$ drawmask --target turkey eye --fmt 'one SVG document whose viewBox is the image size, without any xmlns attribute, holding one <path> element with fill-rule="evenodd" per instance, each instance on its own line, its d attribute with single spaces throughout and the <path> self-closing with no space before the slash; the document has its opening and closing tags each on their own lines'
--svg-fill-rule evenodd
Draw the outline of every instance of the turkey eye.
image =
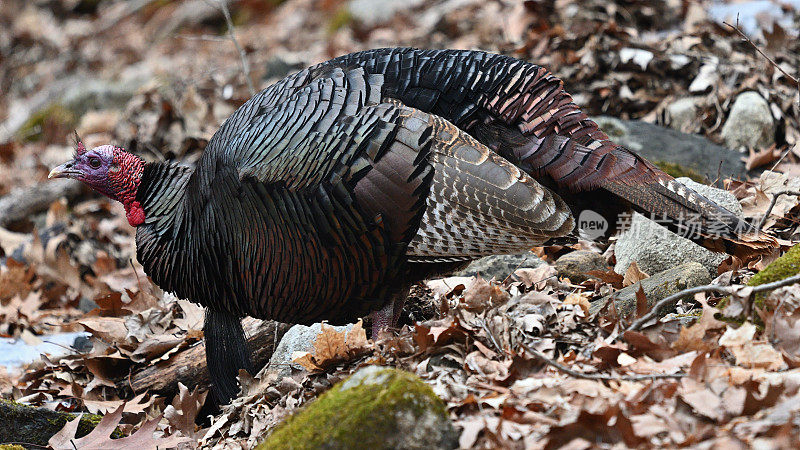
<svg viewBox="0 0 800 450">
<path fill-rule="evenodd" d="M 99 158 L 94 158 L 94 157 L 89 159 L 89 163 L 92 168 L 96 169 L 100 167 L 101 166 L 101 162 Z"/>
</svg>

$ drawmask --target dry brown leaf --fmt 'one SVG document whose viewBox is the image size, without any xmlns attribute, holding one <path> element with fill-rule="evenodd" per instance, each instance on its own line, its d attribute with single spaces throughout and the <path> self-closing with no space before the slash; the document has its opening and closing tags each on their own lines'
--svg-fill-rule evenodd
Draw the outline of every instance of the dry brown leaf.
<svg viewBox="0 0 800 450">
<path fill-rule="evenodd" d="M 782 152 L 775 148 L 774 143 L 771 147 L 757 151 L 753 149 L 749 149 L 749 155 L 746 159 L 746 169 L 749 170 L 775 162 L 781 157 Z"/>
<path fill-rule="evenodd" d="M 587 294 L 580 292 L 575 293 L 571 293 L 567 295 L 563 302 L 564 305 L 578 305 L 586 316 L 588 316 L 590 307 L 590 303 Z"/>
<path fill-rule="evenodd" d="M 650 309 L 646 295 L 641 284 L 635 294 L 636 300 L 636 317 L 639 318 L 643 317 Z"/>
<path fill-rule="evenodd" d="M 113 448 L 129 448 L 141 450 L 150 449 L 161 449 L 172 448 L 181 443 L 189 441 L 189 438 L 175 435 L 164 438 L 155 438 L 154 433 L 162 416 L 146 422 L 133 434 L 124 438 L 114 439 L 110 437 L 118 426 L 122 416 L 124 405 L 122 405 L 113 412 L 105 415 L 94 429 L 87 435 L 81 438 L 75 438 L 81 415 L 68 423 L 47 442 L 55 450 L 73 450 L 77 448 L 83 450 L 105 450 Z"/>
<path fill-rule="evenodd" d="M 642 271 L 640 269 L 636 261 L 632 261 L 625 273 L 623 277 L 623 287 L 629 286 L 649 277 L 649 275 Z"/>
<path fill-rule="evenodd" d="M 508 301 L 510 297 L 508 293 L 495 283 L 491 281 L 488 281 L 479 276 L 477 276 L 473 283 L 464 291 L 463 304 L 468 310 L 483 310 L 493 306 L 498 306 Z"/>
<path fill-rule="evenodd" d="M 208 391 L 201 390 L 197 387 L 191 391 L 181 383 L 178 383 L 179 392 L 174 398 L 172 404 L 167 406 L 164 411 L 164 416 L 168 421 L 173 430 L 180 431 L 183 435 L 195 439 L 198 437 L 197 428 L 195 421 L 200 410 L 204 404 Z"/>
<path fill-rule="evenodd" d="M 128 329 L 126 326 L 125 319 L 120 317 L 84 317 L 76 322 L 95 336 L 111 344 L 125 342 L 128 335 Z"/>
<path fill-rule="evenodd" d="M 313 355 L 309 352 L 303 352 L 295 351 L 291 356 L 292 362 L 299 365 L 309 372 L 323 371 L 324 369 L 316 364 Z"/>
<path fill-rule="evenodd" d="M 697 413 L 714 420 L 721 420 L 724 415 L 724 410 L 722 407 L 722 401 L 719 395 L 712 392 L 703 385 L 696 387 L 697 383 L 692 380 L 692 383 L 688 383 L 683 379 L 682 388 L 680 395 L 682 400 L 691 406 Z M 686 388 L 686 386 L 691 386 L 691 388 Z"/>
<path fill-rule="evenodd" d="M 152 364 L 162 359 L 167 359 L 170 355 L 184 347 L 185 340 L 183 337 L 179 337 L 169 334 L 153 335 L 139 345 L 131 355 L 131 360 L 141 363 L 148 362 Z"/>
<path fill-rule="evenodd" d="M 31 283 L 35 274 L 34 269 L 12 259 L 8 259 L 5 268 L 0 269 L 0 302 L 6 302 L 16 295 L 23 297 L 27 296 L 32 287 Z"/>
<path fill-rule="evenodd" d="M 346 332 L 339 332 L 329 325 L 322 323 L 320 332 L 315 341 L 313 346 L 315 359 L 320 362 L 337 358 L 346 353 Z"/>
<path fill-rule="evenodd" d="M 347 334 L 345 344 L 348 353 L 352 354 L 361 350 L 369 346 L 369 342 L 364 328 L 362 320 L 359 320 Z"/>
<path fill-rule="evenodd" d="M 124 405 L 125 412 L 137 414 L 145 411 L 152 406 L 156 399 L 153 395 L 148 399 L 144 399 L 149 395 L 145 391 L 128 400 L 101 400 L 83 399 L 83 403 L 88 411 L 93 414 L 106 414 L 110 411 L 114 411 Z"/>
<path fill-rule="evenodd" d="M 518 269 L 513 273 L 525 284 L 527 288 L 533 287 L 538 290 L 542 289 L 548 285 L 552 286 L 557 284 L 557 274 L 556 269 L 548 264 L 543 264 L 533 269 L 524 268 Z"/>
<path fill-rule="evenodd" d="M 716 308 L 709 306 L 700 293 L 695 299 L 702 304 L 702 314 L 696 323 L 687 328 L 681 328 L 678 339 L 672 344 L 672 348 L 679 351 L 688 351 L 695 350 L 699 352 L 704 352 L 709 351 L 717 347 L 717 343 L 709 342 L 705 339 L 706 333 L 711 330 L 716 330 L 724 328 L 728 324 L 718 320 L 714 317 L 720 311 Z"/>
<path fill-rule="evenodd" d="M 371 342 L 367 340 L 365 330 L 360 319 L 349 332 L 344 331 L 340 332 L 322 322 L 320 331 L 312 347 L 313 352 L 293 352 L 292 357 L 293 362 L 300 365 L 309 372 L 315 372 L 324 370 L 334 365 L 362 355 L 371 348 Z"/>
</svg>

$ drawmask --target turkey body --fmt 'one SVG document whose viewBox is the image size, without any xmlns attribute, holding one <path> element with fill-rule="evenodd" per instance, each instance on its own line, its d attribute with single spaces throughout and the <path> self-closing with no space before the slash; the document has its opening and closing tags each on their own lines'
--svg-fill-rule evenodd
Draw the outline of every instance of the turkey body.
<svg viewBox="0 0 800 450">
<path fill-rule="evenodd" d="M 701 217 L 700 231 L 714 227 L 729 247 L 745 229 L 736 216 L 683 186 L 642 158 L 615 144 L 574 104 L 559 80 L 540 67 L 509 57 L 481 52 L 400 48 L 372 50 L 343 56 L 296 73 L 263 90 L 238 109 L 214 135 L 194 170 L 168 163 L 146 164 L 136 199 L 142 203 L 147 219 L 137 229 L 137 254 L 146 271 L 161 288 L 207 306 L 206 336 L 209 365 L 220 398 L 235 396 L 235 371 L 249 367 L 238 318 L 245 315 L 291 323 L 348 322 L 386 307 L 393 298 L 403 298 L 412 282 L 454 269 L 484 255 L 522 251 L 574 232 L 574 218 L 584 209 L 594 209 L 614 224 L 619 213 L 632 208 L 661 215 L 676 221 L 690 213 Z"/>
</svg>

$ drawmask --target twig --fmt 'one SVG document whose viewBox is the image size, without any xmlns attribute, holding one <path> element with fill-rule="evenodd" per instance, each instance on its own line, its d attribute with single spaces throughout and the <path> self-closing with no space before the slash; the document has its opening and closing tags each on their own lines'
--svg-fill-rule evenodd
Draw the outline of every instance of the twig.
<svg viewBox="0 0 800 450">
<path fill-rule="evenodd" d="M 228 41 L 229 38 L 207 35 L 194 36 L 190 35 L 180 35 L 176 38 L 193 41 L 212 41 L 216 42 L 223 41 Z"/>
<path fill-rule="evenodd" d="M 632 323 L 625 331 L 636 331 L 642 329 L 647 322 L 657 317 L 661 309 L 673 302 L 675 302 L 681 298 L 699 293 L 710 292 L 720 293 L 730 295 L 734 295 L 741 289 L 747 287 L 740 285 L 725 286 L 717 285 L 705 285 L 686 289 L 666 297 L 655 304 L 649 312 Z M 770 290 L 800 282 L 800 274 L 781 280 L 752 287 L 751 294 Z"/>
<path fill-rule="evenodd" d="M 524 344 L 520 345 L 528 352 L 540 359 L 547 364 L 557 369 L 562 372 L 574 377 L 583 379 L 609 381 L 640 381 L 660 379 L 665 379 L 682 378 L 686 376 L 686 373 L 664 374 L 640 375 L 622 375 L 616 376 L 601 374 L 589 374 L 573 370 L 565 366 L 546 356 L 542 353 Z"/>
<path fill-rule="evenodd" d="M 778 192 L 774 193 L 770 203 L 763 216 L 757 225 L 757 229 L 760 231 L 763 227 L 772 211 L 776 204 L 777 200 L 780 195 L 791 195 L 800 196 L 800 191 L 783 190 Z"/>
<path fill-rule="evenodd" d="M 798 103 L 800 106 L 800 80 L 789 74 L 771 58 L 767 55 L 739 28 L 739 18 L 737 13 L 736 27 L 726 22 L 723 23 L 734 30 L 774 67 L 795 84 L 798 90 Z"/>
<path fill-rule="evenodd" d="M 234 27 L 230 13 L 226 3 L 224 0 L 216 0 L 223 13 L 227 27 L 229 36 L 240 56 L 240 61 L 249 91 L 251 96 L 255 96 L 256 92 L 251 79 L 249 63 L 248 62 L 244 50 L 240 45 L 234 34 Z"/>
<path fill-rule="evenodd" d="M 155 0 L 131 0 L 124 3 L 125 9 L 103 21 L 92 33 L 97 34 L 102 33 L 117 26 L 117 24 L 126 18 L 136 13 L 154 1 Z"/>
<path fill-rule="evenodd" d="M 782 162 L 794 147 L 796 144 L 786 148 L 783 154 L 775 163 L 769 170 L 774 171 L 777 166 Z"/>
<path fill-rule="evenodd" d="M 500 284 L 502 285 L 506 283 L 506 282 L 522 265 L 523 264 L 527 261 L 527 256 L 526 258 L 521 260 L 514 269 L 515 270 L 511 271 Z M 533 253 L 533 252 L 529 250 L 528 253 Z"/>
</svg>

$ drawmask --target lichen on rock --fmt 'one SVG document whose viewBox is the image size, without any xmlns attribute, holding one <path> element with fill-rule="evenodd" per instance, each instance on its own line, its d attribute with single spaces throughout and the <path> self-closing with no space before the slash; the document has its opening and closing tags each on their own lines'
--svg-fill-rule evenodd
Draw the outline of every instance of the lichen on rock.
<svg viewBox="0 0 800 450">
<path fill-rule="evenodd" d="M 413 374 L 387 367 L 369 366 L 360 370 L 347 379 L 339 383 L 280 426 L 257 449 L 319 448 L 334 449 L 361 448 L 385 449 L 421 449 L 454 448 L 457 444 L 457 435 L 450 421 L 444 404 L 425 383 Z"/>
</svg>

